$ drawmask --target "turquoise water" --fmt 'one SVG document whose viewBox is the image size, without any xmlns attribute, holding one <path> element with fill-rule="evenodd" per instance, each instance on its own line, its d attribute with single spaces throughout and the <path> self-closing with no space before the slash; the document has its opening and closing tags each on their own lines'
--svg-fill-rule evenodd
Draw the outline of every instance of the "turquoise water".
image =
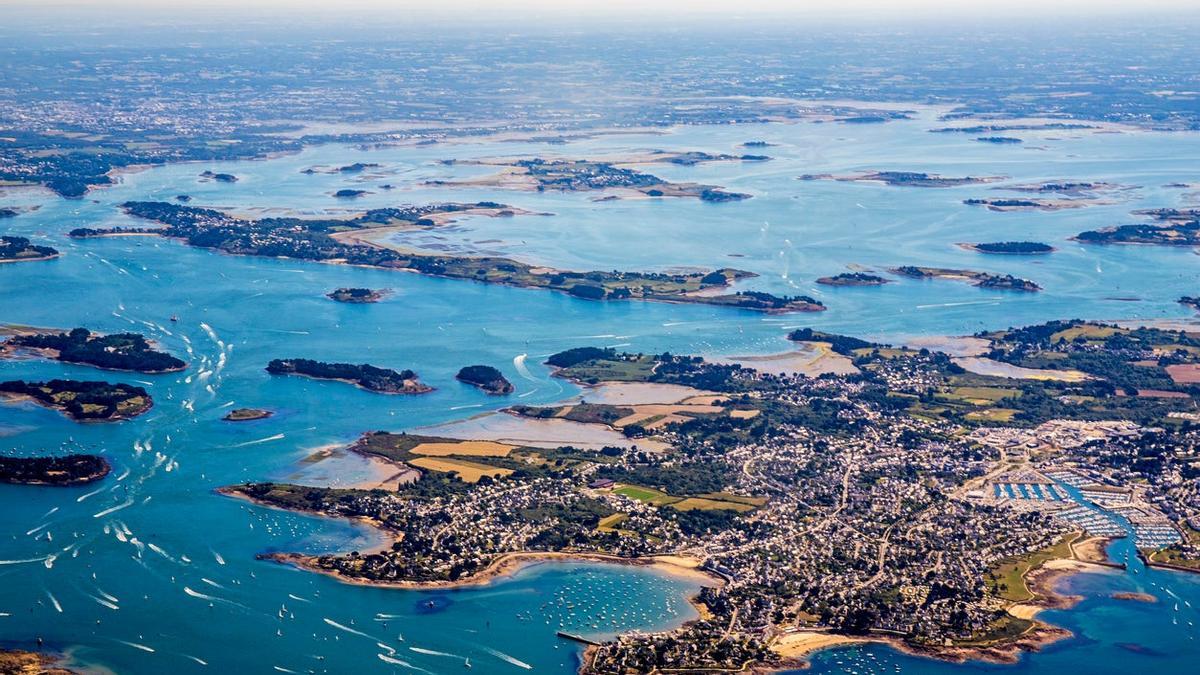
<svg viewBox="0 0 1200 675">
<path fill-rule="evenodd" d="M 259 551 L 334 551 L 378 546 L 377 536 L 354 525 L 265 509 L 213 494 L 213 488 L 240 481 L 290 478 L 313 448 L 351 440 L 367 429 L 399 430 L 463 419 L 507 404 L 452 380 L 461 365 L 486 362 L 500 367 L 516 385 L 515 402 L 545 404 L 578 393 L 539 364 L 550 352 L 587 344 L 715 355 L 780 352 L 787 328 L 808 325 L 877 338 L 956 334 L 1065 317 L 1190 320 L 1193 314 L 1174 300 L 1195 291 L 1197 257 L 1190 251 L 1142 247 L 1084 248 L 1065 240 L 1081 230 L 1130 221 L 1129 209 L 1186 204 L 1188 191 L 1161 186 L 1195 179 L 1200 135 L 1027 133 L 1024 147 L 992 146 L 954 135 L 927 134 L 928 120 L 879 126 L 789 125 L 686 128 L 660 135 L 610 136 L 559 146 L 492 142 L 364 151 L 331 145 L 268 161 L 165 166 L 124 177 L 121 184 L 72 202 L 27 189 L 0 192 L 0 205 L 40 208 L 0 224 L 0 228 L 62 249 L 61 260 L 0 266 L 0 323 L 143 331 L 192 364 L 185 374 L 119 375 L 43 361 L 1 361 L 0 378 L 76 377 L 146 382 L 158 404 L 148 415 L 120 424 L 78 425 L 49 410 L 27 405 L 0 405 L 0 447 L 31 455 L 70 442 L 105 453 L 116 467 L 111 477 L 89 487 L 57 490 L 0 485 L 0 639 L 20 643 L 39 635 L 81 663 L 125 673 L 211 669 L 239 672 L 405 670 L 379 653 L 432 672 L 458 672 L 467 657 L 478 673 L 523 671 L 496 651 L 543 672 L 572 672 L 579 650 L 553 636 L 560 627 L 600 637 L 617 630 L 666 628 L 692 616 L 684 598 L 696 586 L 646 570 L 592 565 L 541 565 L 485 588 L 432 595 L 352 586 L 254 559 Z M 150 237 L 73 241 L 64 236 L 72 227 L 129 224 L 114 206 L 127 199 L 168 199 L 185 192 L 199 205 L 322 211 L 435 200 L 494 200 L 557 215 L 465 220 L 452 227 L 404 237 L 410 246 L 494 252 L 561 267 L 643 269 L 730 265 L 761 273 L 748 288 L 819 294 L 831 308 L 822 314 L 774 317 L 698 306 L 587 302 L 555 294 L 349 267 L 225 256 Z M 1080 636 L 1027 659 L 1013 671 L 1054 672 L 1084 661 L 1094 673 L 1195 663 L 1195 610 L 1183 604 L 1175 614 L 1169 592 L 1200 608 L 1200 577 L 1149 571 L 1073 577 L 1069 589 L 1088 598 L 1075 609 L 1045 615 Z M 770 163 L 649 168 L 672 180 L 712 183 L 756 195 L 743 203 L 712 205 L 689 200 L 590 201 L 596 196 L 420 186 L 422 180 L 485 175 L 479 167 L 439 165 L 435 160 L 535 153 L 593 157 L 655 147 L 730 152 L 751 138 L 775 142 Z M 961 205 L 963 198 L 999 195 L 984 186 L 937 190 L 794 180 L 802 173 L 844 173 L 874 169 L 917 170 L 956 175 L 1008 175 L 1015 182 L 1062 179 L 1103 180 L 1141 186 L 1112 205 L 1051 213 L 994 213 Z M 888 266 L 902 263 L 1003 271 L 1034 279 L 1047 290 L 1036 295 L 990 292 L 950 282 L 902 281 L 879 288 L 823 289 L 813 279 L 855 265 Z M 264 364 L 283 355 L 414 368 L 437 392 L 415 397 L 380 396 L 337 383 L 267 376 Z M 873 647 L 831 651 L 813 659 L 817 672 L 863 671 L 851 658 L 919 672 L 993 668 L 936 664 Z M 1027 238 L 1050 242 L 1061 250 L 1042 258 L 983 257 L 953 243 Z M 330 302 L 322 294 L 337 286 L 388 287 L 395 292 L 380 304 L 359 306 Z M 359 161 L 384 164 L 378 176 L 302 175 L 305 167 Z M 219 421 L 230 405 L 277 408 L 270 420 L 234 425 Z M 1110 600 L 1108 593 L 1134 587 L 1164 598 L 1155 606 Z M 238 174 L 236 185 L 197 182 L 204 168 Z M 351 185 L 376 192 L 349 205 L 329 195 Z M 513 364 L 525 353 L 528 377 Z M 366 470 L 347 458 L 346 471 Z"/>
</svg>

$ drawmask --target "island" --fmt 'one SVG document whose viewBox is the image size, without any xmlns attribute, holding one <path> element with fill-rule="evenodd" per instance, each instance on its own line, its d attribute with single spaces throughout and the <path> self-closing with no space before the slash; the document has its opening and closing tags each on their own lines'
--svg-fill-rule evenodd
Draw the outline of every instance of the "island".
<svg viewBox="0 0 1200 675">
<path fill-rule="evenodd" d="M 958 243 L 961 248 L 981 253 L 1011 255 L 1030 255 L 1047 254 L 1057 250 L 1046 243 L 1027 241 L 1008 241 L 1006 242 L 969 243 Z"/>
<path fill-rule="evenodd" d="M 804 376 L 773 374 L 687 355 L 640 353 L 583 345 L 547 357 L 555 375 L 588 387 L 581 400 L 546 407 L 518 406 L 510 411 L 524 422 L 570 428 L 582 442 L 545 443 L 382 430 L 365 432 L 348 450 L 391 466 L 403 479 L 372 489 L 253 482 L 225 487 L 222 492 L 274 507 L 369 522 L 391 538 L 391 545 L 367 553 L 264 553 L 260 557 L 356 583 L 407 589 L 444 589 L 485 583 L 542 560 L 585 560 L 650 566 L 694 579 L 704 587 L 692 601 L 700 618 L 674 629 L 601 638 L 587 650 L 580 672 L 728 671 L 794 668 L 809 648 L 873 641 L 931 658 L 1010 663 L 1070 634 L 1041 620 L 1040 611 L 1073 604 L 1054 589 L 1063 575 L 1123 567 L 1103 553 L 1113 537 L 1127 535 L 1153 564 L 1200 568 L 1200 533 L 1189 526 L 1196 495 L 1177 487 L 1200 477 L 1193 460 L 1196 381 L 1200 374 L 1200 337 L 1180 331 L 1065 320 L 977 334 L 984 356 L 1010 368 L 997 376 L 973 372 L 965 360 L 927 349 L 892 348 L 851 336 L 801 329 L 787 334 L 793 341 L 824 344 L 858 366 L 853 372 Z M 621 432 L 623 443 L 587 445 L 581 440 L 598 429 Z M 637 390 L 641 402 L 631 402 L 620 393 Z M 1152 388 L 1179 396 L 1139 395 Z"/>
<path fill-rule="evenodd" d="M 600 271 L 585 272 L 563 271 L 492 256 L 468 257 L 418 253 L 389 241 L 386 236 L 398 230 L 440 226 L 454 214 L 500 216 L 513 213 L 513 209 L 489 201 L 471 205 L 445 204 L 371 210 L 357 217 L 338 219 L 268 218 L 259 220 L 240 219 L 220 211 L 161 202 L 126 202 L 122 208 L 131 215 L 160 223 L 166 227 L 76 228 L 69 235 L 78 238 L 103 237 L 134 233 L 178 238 L 189 244 L 233 254 L 279 257 L 410 271 L 435 276 L 565 292 L 581 299 L 615 301 L 639 299 L 664 302 L 708 304 L 771 313 L 824 311 L 822 302 L 807 296 L 782 297 L 759 291 L 719 292 L 736 282 L 757 276 L 751 272 L 729 268 L 705 272 L 680 273 Z"/>
<path fill-rule="evenodd" d="M 327 363 L 308 359 L 296 358 L 294 359 L 273 359 L 266 368 L 267 372 L 278 375 L 299 375 L 317 379 L 326 379 L 347 382 L 372 392 L 391 394 L 420 394 L 433 391 L 433 388 L 420 382 L 416 373 L 410 370 L 397 371 L 365 364 L 358 365 L 343 363 Z"/>
<path fill-rule="evenodd" d="M 1003 136 L 986 136 L 984 137 L 977 137 L 975 141 L 993 144 L 1009 145 L 1014 144 L 1020 144 L 1024 142 L 1022 138 Z"/>
<path fill-rule="evenodd" d="M 1177 302 L 1186 306 L 1188 306 L 1200 312 L 1200 297 L 1192 296 L 1182 296 Z"/>
<path fill-rule="evenodd" d="M 912 266 L 902 266 L 887 270 L 896 275 L 917 279 L 942 279 L 964 281 L 980 288 L 1023 291 L 1031 292 L 1040 291 L 1041 287 L 1032 281 L 1009 275 L 1005 275 L 969 270 Z"/>
<path fill-rule="evenodd" d="M 963 200 L 964 204 L 974 206 L 983 206 L 992 211 L 1001 212 L 1026 211 L 1034 210 L 1039 211 L 1055 211 L 1067 209 L 1080 208 L 1096 204 L 1096 202 L 1080 199 L 1041 199 L 1019 198 L 972 198 Z"/>
<path fill-rule="evenodd" d="M 1058 180 L 1045 182 L 1011 185 L 995 188 L 1001 190 L 1040 194 L 1051 193 L 1073 197 L 1094 197 L 1101 193 L 1130 189 L 1126 186 L 1107 182 L 1097 181 Z"/>
<path fill-rule="evenodd" d="M 1136 214 L 1149 216 L 1156 222 L 1130 224 L 1083 232 L 1075 236 L 1073 240 L 1087 244 L 1143 244 L 1165 246 L 1200 246 L 1200 209 L 1178 209 L 1165 208 L 1139 211 Z"/>
<path fill-rule="evenodd" d="M 191 201 L 192 197 L 186 194 L 180 194 L 175 196 L 175 199 L 179 202 L 183 203 L 187 203 Z"/>
<path fill-rule="evenodd" d="M 480 186 L 525 189 L 539 192 L 548 190 L 567 191 L 613 190 L 635 196 L 658 197 L 695 197 L 707 202 L 739 201 L 750 198 L 749 194 L 730 192 L 716 186 L 688 183 L 674 183 L 629 167 L 644 164 L 665 163 L 689 166 L 703 162 L 724 161 L 763 161 L 770 157 L 755 155 L 713 155 L 708 153 L 655 151 L 648 154 L 618 158 L 609 161 L 573 159 L 520 158 L 485 160 L 445 160 L 443 164 L 462 164 L 500 167 L 502 172 L 494 175 L 471 179 L 426 181 L 427 186 Z"/>
<path fill-rule="evenodd" d="M 13 209 L 9 208 L 0 208 L 0 219 L 4 219 L 16 217 L 19 212 Z"/>
<path fill-rule="evenodd" d="M 374 290 L 366 288 L 356 287 L 342 287 L 328 293 L 326 297 L 339 302 L 355 304 L 374 303 L 382 299 L 386 295 L 386 290 Z"/>
<path fill-rule="evenodd" d="M 876 275 L 860 272 L 846 272 L 831 276 L 821 277 L 817 279 L 817 283 L 825 285 L 836 286 L 876 286 L 890 283 L 890 280 L 884 278 Z"/>
<path fill-rule="evenodd" d="M 363 196 L 370 193 L 368 191 L 359 189 L 348 189 L 340 189 L 333 193 L 333 196 L 337 198 L 351 199 Z"/>
<path fill-rule="evenodd" d="M 151 396 L 141 387 L 119 383 L 55 379 L 45 382 L 29 382 L 16 380 L 0 382 L 0 396 L 14 400 L 30 400 L 45 407 L 56 409 L 76 421 L 116 421 L 134 418 L 150 410 L 153 404 Z"/>
<path fill-rule="evenodd" d="M 462 368 L 456 375 L 456 379 L 465 383 L 475 386 L 492 395 L 503 395 L 514 392 L 514 387 L 497 368 L 485 365 L 473 365 Z"/>
<path fill-rule="evenodd" d="M 809 181 L 820 180 L 834 180 L 844 182 L 856 182 L 879 183 L 890 186 L 936 188 L 945 188 L 996 182 L 1004 179 L 1004 176 L 964 177 L 949 177 L 921 172 L 893 171 L 872 171 L 838 176 L 830 174 L 805 174 L 800 176 L 799 180 Z"/>
<path fill-rule="evenodd" d="M 235 422 L 242 422 L 259 420 L 268 418 L 272 416 L 273 412 L 265 409 L 249 408 L 238 408 L 230 411 L 222 418 L 224 421 Z"/>
<path fill-rule="evenodd" d="M 930 133 L 962 133 L 973 134 L 1015 131 L 1044 131 L 1083 130 L 1098 129 L 1097 125 L 1071 122 L 1050 122 L 1048 123 L 1028 123 L 994 124 L 967 126 L 954 126 L 930 129 Z"/>
<path fill-rule="evenodd" d="M 760 148 L 771 147 L 775 145 L 769 142 L 761 140 L 754 140 L 750 141 L 747 141 L 741 144 L 742 147 L 751 148 Z"/>
<path fill-rule="evenodd" d="M 16 351 L 28 351 L 51 359 L 69 363 L 89 365 L 104 369 L 153 374 L 182 371 L 188 366 L 185 362 L 167 353 L 156 350 L 144 336 L 136 333 L 96 334 L 85 328 L 77 328 L 65 333 L 24 332 L 11 337 L 0 346 L 0 355 L 10 354 Z"/>
<path fill-rule="evenodd" d="M 0 236 L 0 263 L 39 261 L 49 260 L 60 256 L 59 252 L 51 247 L 32 244 L 28 238 L 13 236 Z"/>
<path fill-rule="evenodd" d="M 199 174 L 202 178 L 224 183 L 235 183 L 239 180 L 238 177 L 232 174 L 224 173 L 215 173 L 209 169 Z"/>
<path fill-rule="evenodd" d="M 98 455 L 82 454 L 47 457 L 0 457 L 0 483 L 28 485 L 71 486 L 89 483 L 101 479 L 111 471 L 111 467 L 107 460 Z"/>
</svg>

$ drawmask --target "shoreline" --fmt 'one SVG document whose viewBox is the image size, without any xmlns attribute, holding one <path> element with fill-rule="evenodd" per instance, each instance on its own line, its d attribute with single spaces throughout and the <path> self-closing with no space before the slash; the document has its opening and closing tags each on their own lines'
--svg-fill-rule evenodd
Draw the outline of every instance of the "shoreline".
<svg viewBox="0 0 1200 675">
<path fill-rule="evenodd" d="M 485 586 L 510 577 L 527 568 L 547 563 L 586 562 L 646 567 L 671 576 L 703 582 L 711 586 L 723 586 L 726 580 L 700 569 L 699 561 L 680 555 L 666 554 L 636 558 L 627 558 L 605 553 L 581 551 L 577 552 L 557 551 L 519 551 L 501 554 L 485 567 L 462 579 L 425 581 L 403 580 L 372 580 L 349 576 L 337 571 L 320 567 L 315 562 L 317 556 L 295 553 L 260 553 L 257 558 L 295 567 L 302 570 L 328 576 L 346 584 L 408 590 L 442 590 Z M 246 495 L 242 497 L 259 503 Z"/>
</svg>

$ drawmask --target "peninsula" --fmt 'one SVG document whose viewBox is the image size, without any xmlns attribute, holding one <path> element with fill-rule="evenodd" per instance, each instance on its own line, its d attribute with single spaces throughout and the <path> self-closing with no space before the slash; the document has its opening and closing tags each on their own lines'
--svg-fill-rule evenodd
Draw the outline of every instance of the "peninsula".
<svg viewBox="0 0 1200 675">
<path fill-rule="evenodd" d="M 31 244 L 28 238 L 13 236 L 0 236 L 0 263 L 36 261 L 53 259 L 60 255 L 58 251 L 51 247 Z"/>
<path fill-rule="evenodd" d="M 1003 275 L 970 270 L 911 266 L 903 266 L 889 269 L 892 274 L 917 279 L 943 279 L 967 282 L 979 288 L 1033 292 L 1040 291 L 1041 287 L 1031 281 L 1010 275 Z"/>
<path fill-rule="evenodd" d="M 126 384 L 95 381 L 83 381 L 57 379 L 44 382 L 8 381 L 0 382 L 0 396 L 16 400 L 29 399 L 43 406 L 56 409 L 76 421 L 114 421 L 133 418 L 150 410 L 153 404 L 151 397 L 143 388 Z"/>
<path fill-rule="evenodd" d="M 273 359 L 266 368 L 267 372 L 278 375 L 299 375 L 319 379 L 337 380 L 350 383 L 372 392 L 391 394 L 420 394 L 430 392 L 434 389 L 420 382 L 416 373 L 410 370 L 398 371 L 366 364 L 328 363 L 307 359 L 297 358 L 295 359 Z"/>
<path fill-rule="evenodd" d="M 77 328 L 65 333 L 27 333 L 15 335 L 0 345 L 0 355 L 21 351 L 29 351 L 51 359 L 64 362 L 89 365 L 104 369 L 137 372 L 150 374 L 182 371 L 188 366 L 185 362 L 164 352 L 156 350 L 144 336 L 136 333 L 96 334 L 85 328 Z"/>
<path fill-rule="evenodd" d="M 127 202 L 122 206 L 128 214 L 159 222 L 165 227 L 92 229 L 82 227 L 69 233 L 76 238 L 100 237 L 132 233 L 157 235 L 181 239 L 189 244 L 233 254 L 291 258 L 410 271 L 433 276 L 559 291 L 589 300 L 625 300 L 636 299 L 665 302 L 709 304 L 772 313 L 819 311 L 826 309 L 820 301 L 806 296 L 783 297 L 756 291 L 716 293 L 734 282 L 758 275 L 742 270 L 724 268 L 706 273 L 680 273 L 600 271 L 586 272 L 561 271 L 497 257 L 464 257 L 416 253 L 377 237 L 379 231 L 389 232 L 398 227 L 437 226 L 450 214 L 503 215 L 512 211 L 490 201 L 470 205 L 448 204 L 373 210 L 355 218 L 314 220 L 297 218 L 240 219 L 220 211 L 161 202 Z"/>
<path fill-rule="evenodd" d="M 100 455 L 78 454 L 50 457 L 0 457 L 0 483 L 29 485 L 70 486 L 88 483 L 101 479 L 111 471 L 109 463 Z"/>
<path fill-rule="evenodd" d="M 514 387 L 497 368 L 485 365 L 475 365 L 462 368 L 456 375 L 456 379 L 465 383 L 473 385 L 490 394 L 497 395 L 508 394 L 514 392 Z"/>
</svg>

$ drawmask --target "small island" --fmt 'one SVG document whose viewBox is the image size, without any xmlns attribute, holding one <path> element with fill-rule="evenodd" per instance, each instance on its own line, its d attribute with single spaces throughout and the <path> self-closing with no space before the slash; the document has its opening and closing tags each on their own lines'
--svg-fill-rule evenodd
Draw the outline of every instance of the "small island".
<svg viewBox="0 0 1200 675">
<path fill-rule="evenodd" d="M 916 279 L 942 279 L 964 281 L 980 288 L 1031 292 L 1040 291 L 1041 287 L 1032 281 L 1009 275 L 995 274 L 970 270 L 909 266 L 902 266 L 888 270 L 893 274 Z"/>
<path fill-rule="evenodd" d="M 775 144 L 770 143 L 766 141 L 760 140 L 751 140 L 753 141 L 748 141 L 741 144 L 742 147 L 751 148 L 756 148 L 773 147 Z"/>
<path fill-rule="evenodd" d="M 144 388 L 121 383 L 110 383 L 99 381 L 81 381 L 56 379 L 45 382 L 28 382 L 19 380 L 0 382 L 0 395 L 17 400 L 31 400 L 45 407 L 56 409 L 76 421 L 115 421 L 133 418 L 150 410 L 153 404 L 152 398 Z"/>
<path fill-rule="evenodd" d="M 1190 296 L 1182 296 L 1177 302 L 1186 306 L 1188 306 L 1200 312 L 1200 297 Z"/>
<path fill-rule="evenodd" d="M 1019 144 L 1024 143 L 1022 139 L 1014 137 L 1002 136 L 986 136 L 984 137 L 977 137 L 975 140 L 979 142 L 1004 145 L 1005 144 Z"/>
<path fill-rule="evenodd" d="M 896 171 L 873 171 L 839 176 L 828 174 L 805 174 L 800 176 L 799 180 L 809 181 L 820 180 L 834 180 L 842 182 L 859 182 L 880 183 L 891 186 L 933 188 L 944 188 L 995 182 L 1005 178 L 1001 176 L 965 177 L 950 177 L 920 172 Z"/>
<path fill-rule="evenodd" d="M 209 169 L 199 174 L 202 178 L 218 182 L 227 183 L 235 183 L 239 180 L 238 177 L 232 174 L 224 173 L 215 173 Z"/>
<path fill-rule="evenodd" d="M 344 287 L 333 290 L 325 296 L 339 302 L 355 304 L 374 303 L 382 299 L 387 291 L 356 287 Z"/>
<path fill-rule="evenodd" d="M 1110 595 L 1111 598 L 1119 600 L 1132 601 L 1150 604 L 1158 603 L 1158 597 L 1147 593 L 1139 592 L 1115 592 Z"/>
<path fill-rule="evenodd" d="M 72 454 L 58 457 L 0 457 L 0 483 L 27 485 L 68 486 L 84 484 L 101 479 L 111 471 L 109 463 L 102 456 L 86 454 Z"/>
<path fill-rule="evenodd" d="M 89 365 L 104 369 L 137 372 L 151 374 L 182 371 L 187 367 L 185 362 L 167 353 L 155 350 L 145 337 L 136 333 L 123 333 L 104 335 L 92 333 L 87 328 L 76 328 L 66 333 L 40 333 L 22 334 L 11 337 L 0 348 L 0 356 L 15 350 L 27 350 L 51 359 L 69 363 Z"/>
<path fill-rule="evenodd" d="M 332 195 L 337 198 L 348 199 L 358 198 L 370 193 L 368 191 L 357 189 L 340 189 Z"/>
<path fill-rule="evenodd" d="M 222 418 L 224 421 L 235 422 L 242 422 L 259 420 L 268 418 L 272 416 L 273 412 L 269 410 L 253 408 L 239 408 L 232 410 Z"/>
<path fill-rule="evenodd" d="M 1149 215 L 1159 223 L 1141 223 L 1117 226 L 1097 230 L 1081 232 L 1072 239 L 1086 244 L 1142 244 L 1166 246 L 1200 246 L 1200 212 L 1194 209 L 1159 209 L 1148 211 L 1140 211 L 1138 215 Z"/>
<path fill-rule="evenodd" d="M 430 392 L 434 389 L 420 382 L 416 373 L 410 370 L 397 371 L 365 364 L 328 363 L 307 359 L 275 359 L 270 362 L 266 369 L 270 374 L 289 375 L 300 375 L 318 379 L 326 379 L 347 382 L 372 392 L 392 394 L 418 394 Z"/>
<path fill-rule="evenodd" d="M 18 216 L 18 211 L 10 208 L 0 208 L 0 219 L 12 218 Z"/>
<path fill-rule="evenodd" d="M 1056 211 L 1083 207 L 1096 204 L 1096 202 L 1079 199 L 1041 199 L 1019 198 L 973 198 L 962 200 L 964 204 L 972 206 L 983 206 L 992 211 L 999 212 L 1028 211 Z"/>
<path fill-rule="evenodd" d="M 56 249 L 47 246 L 33 245 L 28 238 L 12 236 L 0 236 L 0 263 L 38 261 L 53 259 L 60 255 Z"/>
<path fill-rule="evenodd" d="M 480 160 L 443 160 L 444 165 L 458 164 L 499 167 L 503 172 L 490 176 L 460 180 L 431 180 L 424 184 L 434 186 L 476 186 L 525 189 L 540 192 L 549 190 L 574 191 L 620 190 L 632 196 L 659 197 L 691 197 L 714 203 L 746 200 L 752 195 L 727 191 L 717 186 L 688 183 L 675 183 L 629 167 L 633 165 L 662 164 L 693 166 L 700 163 L 724 161 L 763 161 L 771 158 L 759 155 L 715 155 L 703 152 L 672 152 L 659 150 L 642 155 L 627 156 L 604 161 L 575 159 L 510 158 Z"/>
<path fill-rule="evenodd" d="M 1030 255 L 1047 254 L 1057 250 L 1046 243 L 1027 241 L 1009 241 L 1007 242 L 970 243 L 962 243 L 958 245 L 965 249 L 981 253 L 992 254 L 1017 255 Z"/>
<path fill-rule="evenodd" d="M 860 272 L 848 272 L 830 276 L 822 277 L 817 279 L 817 283 L 825 285 L 834 286 L 856 287 L 859 286 L 877 286 L 890 283 L 890 280 L 884 278 L 876 275 Z"/>
<path fill-rule="evenodd" d="M 470 384 L 492 395 L 505 395 L 514 392 L 514 387 L 497 368 L 485 365 L 473 365 L 462 368 L 456 376 L 457 380 Z"/>
</svg>

